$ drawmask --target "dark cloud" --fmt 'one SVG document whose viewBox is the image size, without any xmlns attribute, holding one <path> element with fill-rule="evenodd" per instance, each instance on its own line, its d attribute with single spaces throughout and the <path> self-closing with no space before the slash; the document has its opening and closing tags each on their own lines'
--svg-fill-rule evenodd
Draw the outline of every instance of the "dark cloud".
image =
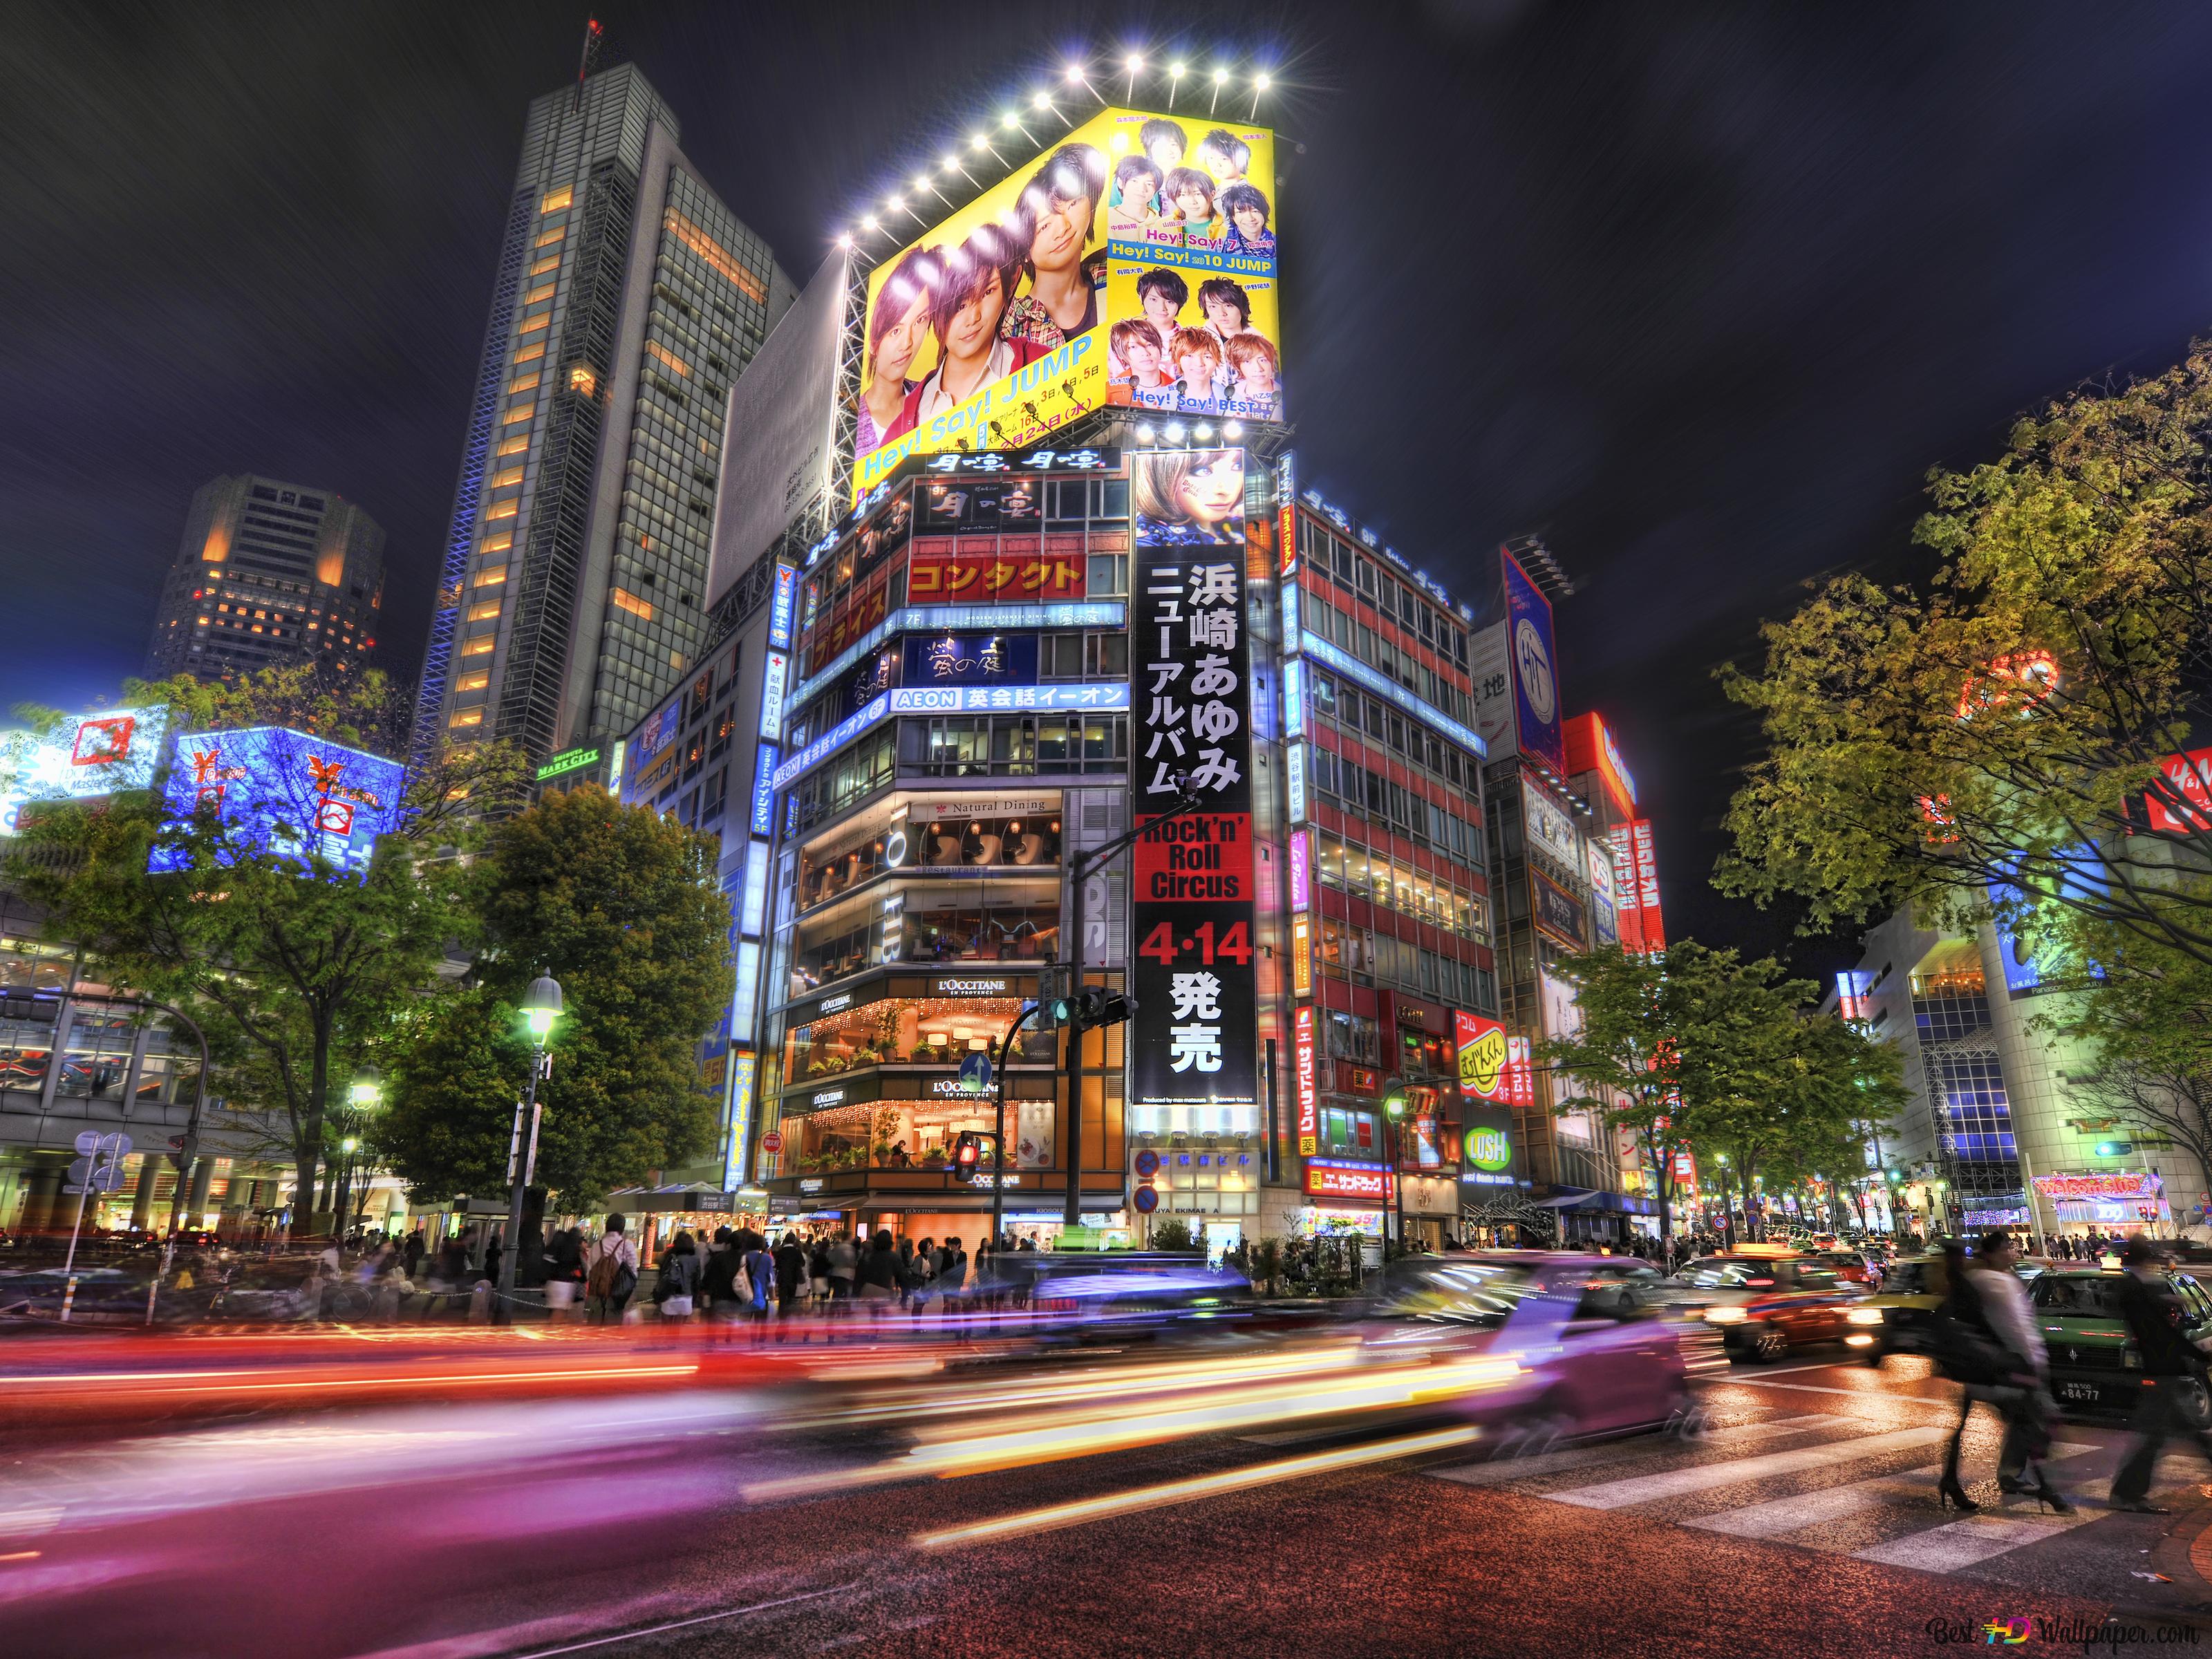
<svg viewBox="0 0 2212 1659">
<path fill-rule="evenodd" d="M 1194 64 L 1234 45 L 1266 49 L 1285 84 L 1270 101 L 1285 146 L 1286 368 L 1305 474 L 1448 581 L 1504 537 L 1540 528 L 1583 589 L 1561 608 L 1564 690 L 1616 721 L 1658 818 L 1672 923 L 1716 938 L 1779 944 L 1784 924 L 1723 903 L 1705 887 L 1721 807 L 1751 738 L 1711 678 L 1812 572 L 1900 556 L 1927 466 L 1985 453 L 2014 410 L 2085 374 L 2166 360 L 2205 319 L 2212 150 L 2198 88 L 2212 15 L 2196 5 L 1758 7 L 1431 0 L 1409 6 L 1242 8 L 1228 37 L 1178 40 Z M 583 13 L 533 3 L 21 9 L 13 19 L 0 218 L 0 557 L 13 624 L 0 698 L 81 702 L 134 668 L 191 489 L 216 472 L 254 469 L 334 487 L 364 504 L 392 532 L 386 661 L 405 673 L 419 653 L 501 218 L 527 100 L 573 76 Z M 1070 51 L 1164 50 L 1188 8 L 610 5 L 610 31 L 680 112 L 685 146 L 794 273 L 811 270 L 836 231 L 1005 98 L 1039 86 Z"/>
</svg>

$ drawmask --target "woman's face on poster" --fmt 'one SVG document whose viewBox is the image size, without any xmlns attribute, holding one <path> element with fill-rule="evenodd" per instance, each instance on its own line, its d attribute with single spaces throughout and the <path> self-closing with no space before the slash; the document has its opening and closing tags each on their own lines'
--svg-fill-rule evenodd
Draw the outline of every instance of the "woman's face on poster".
<svg viewBox="0 0 2212 1659">
<path fill-rule="evenodd" d="M 927 333 L 927 292 L 917 292 L 898 320 L 884 331 L 878 343 L 874 363 L 875 372 L 885 379 L 903 378 Z"/>
<path fill-rule="evenodd" d="M 1241 512 L 1244 489 L 1241 453 L 1229 451 L 1196 466 L 1183 478 L 1178 490 L 1177 505 L 1195 522 L 1208 526 L 1221 525 Z"/>
</svg>

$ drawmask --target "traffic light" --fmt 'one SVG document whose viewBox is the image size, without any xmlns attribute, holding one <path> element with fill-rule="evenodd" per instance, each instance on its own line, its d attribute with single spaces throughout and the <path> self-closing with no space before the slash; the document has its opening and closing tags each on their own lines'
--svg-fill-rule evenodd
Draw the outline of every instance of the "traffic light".
<svg viewBox="0 0 2212 1659">
<path fill-rule="evenodd" d="M 1044 1006 L 1051 1024 L 1068 1026 L 1078 1030 L 1093 1029 L 1126 1021 L 1135 1010 L 1133 1000 L 1124 995 L 1110 993 L 1101 988 L 1087 988 L 1078 993 L 1053 999 Z"/>
<path fill-rule="evenodd" d="M 1382 1102 L 1386 1116 L 1395 1121 L 1404 1118 L 1407 1107 L 1407 1095 L 1404 1086 L 1395 1086 Z"/>
<path fill-rule="evenodd" d="M 963 1132 L 957 1138 L 953 1152 L 953 1162 L 956 1173 L 964 1178 L 972 1176 L 978 1168 L 981 1146 L 981 1137 L 971 1132 Z"/>
<path fill-rule="evenodd" d="M 198 1136 L 195 1133 L 186 1133 L 169 1137 L 169 1159 L 180 1175 L 190 1170 L 197 1152 Z"/>
<path fill-rule="evenodd" d="M 2102 1158 L 2122 1158 L 2131 1155 L 2134 1151 L 2133 1144 L 2126 1140 L 2104 1140 L 2096 1144 L 2095 1155 Z"/>
</svg>

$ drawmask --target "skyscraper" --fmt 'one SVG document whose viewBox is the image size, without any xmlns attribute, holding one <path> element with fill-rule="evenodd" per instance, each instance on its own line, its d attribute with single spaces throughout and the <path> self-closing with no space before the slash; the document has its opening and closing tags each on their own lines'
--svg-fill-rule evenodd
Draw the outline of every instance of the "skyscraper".
<svg viewBox="0 0 2212 1659">
<path fill-rule="evenodd" d="M 382 592 L 385 532 L 365 511 L 328 490 L 250 475 L 215 478 L 195 493 L 175 562 L 163 590 L 147 658 L 147 672 L 155 678 L 186 672 L 204 679 L 313 660 L 346 672 L 367 662 L 374 644 Z"/>
<path fill-rule="evenodd" d="M 417 703 L 416 742 L 477 732 L 517 741 L 534 759 L 621 736 L 691 664 L 706 638 L 708 562 L 729 388 L 795 295 L 762 241 L 731 214 L 679 149 L 677 118 L 633 64 L 601 71 L 531 104 L 494 294 Z"/>
</svg>

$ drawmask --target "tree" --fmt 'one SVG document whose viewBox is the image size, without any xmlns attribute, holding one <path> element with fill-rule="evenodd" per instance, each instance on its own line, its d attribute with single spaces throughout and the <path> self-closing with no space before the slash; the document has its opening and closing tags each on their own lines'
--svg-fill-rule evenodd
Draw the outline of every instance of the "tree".
<svg viewBox="0 0 2212 1659">
<path fill-rule="evenodd" d="M 2190 1152 L 2208 1191 L 2212 1191 L 2212 970 L 2192 956 L 2124 937 L 2117 927 L 2076 921 L 2063 929 L 2063 957 L 2075 966 L 2056 982 L 2062 994 L 2034 1022 L 2039 1030 L 2082 1041 L 2092 1063 L 2068 1080 L 2074 1097 L 2139 1136 L 2172 1142 Z"/>
<path fill-rule="evenodd" d="M 210 685 L 190 678 L 125 684 L 126 706 L 166 705 L 184 733 L 275 725 L 311 736 L 276 741 L 258 775 L 224 778 L 202 792 L 201 810 L 179 817 L 156 792 L 126 792 L 96 804 L 43 803 L 30 811 L 8 870 L 113 981 L 185 1007 L 206 1030 L 229 1107 L 266 1115 L 295 1167 L 295 1215 L 311 1210 L 333 1093 L 382 1041 L 405 1000 L 429 979 L 456 924 L 447 852 L 466 833 L 462 803 L 494 807 L 512 798 L 524 775 L 519 756 L 501 744 L 442 747 L 403 782 L 394 831 L 380 838 L 364 871 L 334 864 L 319 830 L 332 800 L 355 810 L 370 805 L 331 780 L 325 740 L 353 748 L 396 744 L 405 726 L 403 701 L 374 672 L 334 683 L 304 665 Z"/>
<path fill-rule="evenodd" d="M 374 1127 L 373 1143 L 387 1164 L 424 1197 L 503 1189 L 514 1103 L 527 1074 L 528 1049 L 516 1012 L 529 981 L 548 972 L 562 983 L 566 1012 L 551 1037 L 552 1075 L 542 1086 L 538 1178 L 575 1207 L 695 1157 L 712 1146 L 717 1112 L 699 1079 L 695 1047 L 730 1007 L 729 904 L 715 883 L 714 843 L 643 807 L 623 807 L 602 789 L 586 787 L 550 796 L 493 828 L 462 895 L 483 945 L 464 986 L 428 1000 L 412 1011 L 395 1049 L 386 1108 Z"/>
<path fill-rule="evenodd" d="M 1725 674 L 1728 695 L 1759 713 L 1769 749 L 1737 792 L 1726 819 L 1735 842 L 1717 884 L 1764 902 L 1790 894 L 1807 901 L 1811 928 L 1859 919 L 1931 896 L 1960 909 L 2022 921 L 2040 904 L 2110 923 L 2136 938 L 2212 964 L 2212 884 L 2178 874 L 2212 868 L 2212 814 L 2189 803 L 2212 798 L 2212 763 L 2180 760 L 2212 713 L 2212 471 L 2203 438 L 2212 411 L 2212 353 L 2200 342 L 2184 362 L 2152 380 L 2083 388 L 2017 425 L 2003 457 L 1965 473 L 1931 473 L 1932 507 L 1915 532 L 1939 563 L 1920 586 L 1883 587 L 1855 574 L 1830 580 L 1789 621 L 1767 626 L 1764 672 Z"/>
<path fill-rule="evenodd" d="M 1679 1113 L 1676 1071 L 1684 1009 L 1697 994 L 1692 988 L 1709 969 L 1711 955 L 1692 941 L 1670 948 L 1666 959 L 1609 946 L 1560 962 L 1553 971 L 1573 985 L 1581 1022 L 1574 1034 L 1547 1040 L 1537 1048 L 1537 1062 L 1591 1091 L 1593 1098 L 1570 1099 L 1557 1109 L 1563 1115 L 1595 1106 L 1606 1129 L 1631 1133 L 1655 1177 L 1662 1237 L 1671 1237 L 1674 1153 L 1685 1146 L 1674 1120 Z"/>
</svg>

